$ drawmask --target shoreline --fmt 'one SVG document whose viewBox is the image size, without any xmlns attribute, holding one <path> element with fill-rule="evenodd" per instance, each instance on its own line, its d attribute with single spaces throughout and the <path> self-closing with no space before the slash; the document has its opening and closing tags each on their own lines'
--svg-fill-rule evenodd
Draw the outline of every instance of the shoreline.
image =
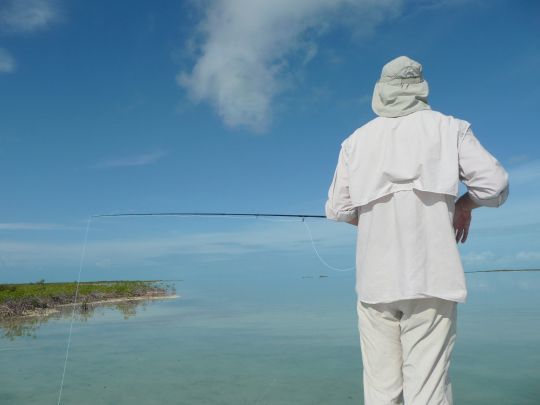
<svg viewBox="0 0 540 405">
<path fill-rule="evenodd" d="M 173 294 L 171 295 L 159 295 L 137 296 L 117 297 L 95 301 L 81 301 L 74 303 L 69 303 L 61 304 L 48 308 L 37 308 L 12 317 L 9 319 L 14 319 L 49 316 L 61 312 L 62 308 L 77 306 L 81 306 L 85 304 L 89 306 L 98 306 L 100 305 L 105 306 L 110 304 L 133 301 L 155 300 L 162 299 L 175 299 L 180 298 L 180 295 Z"/>
<path fill-rule="evenodd" d="M 63 309 L 75 306 L 83 313 L 91 308 L 101 305 L 111 305 L 123 302 L 130 302 L 163 299 L 172 299 L 179 298 L 174 287 L 164 282 L 156 281 L 125 280 L 113 281 L 46 283 L 43 279 L 36 283 L 16 284 L 0 284 L 0 322 L 11 319 L 48 316 L 59 312 Z"/>
</svg>

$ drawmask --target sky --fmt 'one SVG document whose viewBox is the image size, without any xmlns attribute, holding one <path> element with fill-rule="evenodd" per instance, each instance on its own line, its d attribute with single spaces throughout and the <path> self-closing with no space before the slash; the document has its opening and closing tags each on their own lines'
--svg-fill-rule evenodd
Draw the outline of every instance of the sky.
<svg viewBox="0 0 540 405">
<path fill-rule="evenodd" d="M 459 247 L 466 270 L 501 268 L 540 268 L 540 147 L 538 124 L 540 84 L 540 5 L 535 1 L 485 0 L 276 0 L 134 1 L 126 2 L 68 0 L 0 0 L 0 179 L 3 191 L 0 200 L 0 276 L 7 282 L 47 279 L 75 279 L 88 216 L 103 213 L 193 211 L 322 214 L 341 142 L 357 128 L 376 116 L 371 109 L 372 90 L 384 64 L 402 54 L 421 62 L 430 88 L 429 100 L 433 109 L 469 121 L 480 143 L 497 158 L 510 174 L 510 195 L 503 207 L 475 209 L 468 241 Z M 248 267 L 265 251 L 270 266 L 274 258 L 305 263 L 309 239 L 301 223 L 273 223 L 260 221 L 93 219 L 85 262 L 86 277 L 111 277 L 110 269 L 141 264 L 170 266 L 191 263 L 222 263 L 232 256 Z M 326 258 L 346 267 L 353 261 L 354 231 L 348 224 L 312 223 L 314 237 Z"/>
</svg>

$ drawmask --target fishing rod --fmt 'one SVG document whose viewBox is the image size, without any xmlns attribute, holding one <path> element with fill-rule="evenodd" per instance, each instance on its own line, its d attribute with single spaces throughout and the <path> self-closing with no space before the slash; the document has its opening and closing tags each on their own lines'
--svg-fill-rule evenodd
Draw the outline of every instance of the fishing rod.
<svg viewBox="0 0 540 405">
<path fill-rule="evenodd" d="M 161 213 L 120 213 L 102 214 L 92 215 L 91 218 L 114 217 L 141 216 L 227 216 L 260 217 L 278 217 L 299 218 L 303 219 L 308 218 L 317 218 L 326 219 L 325 215 L 297 214 L 278 214 L 256 213 L 216 213 L 212 212 L 208 213 L 196 212 L 163 212 Z"/>
</svg>

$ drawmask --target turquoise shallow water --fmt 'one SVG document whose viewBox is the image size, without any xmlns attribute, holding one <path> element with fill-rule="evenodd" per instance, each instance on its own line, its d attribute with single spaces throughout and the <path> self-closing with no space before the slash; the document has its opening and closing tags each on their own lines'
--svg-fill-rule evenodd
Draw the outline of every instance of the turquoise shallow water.
<svg viewBox="0 0 540 405">
<path fill-rule="evenodd" d="M 139 306 L 101 307 L 85 319 L 78 316 L 75 323 L 62 398 L 64 404 L 362 404 L 362 370 L 357 328 L 352 273 L 323 273 L 329 277 L 301 278 L 295 271 L 267 272 L 233 273 L 226 276 L 221 272 L 198 275 L 186 273 L 175 284 L 179 299 L 148 302 Z M 501 273 L 468 275 L 470 290 L 468 303 L 458 306 L 458 337 L 452 361 L 452 377 L 456 404 L 503 404 L 535 405 L 540 402 L 540 299 L 539 294 L 540 274 Z M 69 315 L 48 320 L 24 336 L 0 339 L 0 404 L 57 404 L 69 323 Z"/>
</svg>

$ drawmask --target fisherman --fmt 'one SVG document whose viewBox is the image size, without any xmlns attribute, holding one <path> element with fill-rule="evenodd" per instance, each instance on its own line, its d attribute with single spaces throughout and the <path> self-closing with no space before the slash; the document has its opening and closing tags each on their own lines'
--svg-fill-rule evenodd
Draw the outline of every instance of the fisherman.
<svg viewBox="0 0 540 405">
<path fill-rule="evenodd" d="M 457 244 L 467 241 L 472 209 L 482 206 L 497 207 L 504 203 L 509 193 L 508 174 L 499 162 L 481 144 L 473 133 L 469 122 L 432 110 L 428 102 L 428 83 L 424 80 L 422 65 L 406 56 L 401 56 L 386 64 L 374 89 L 372 107 L 377 117 L 363 125 L 342 142 L 337 165 L 325 207 L 327 218 L 357 225 L 356 275 L 357 311 L 363 367 L 364 400 L 366 405 L 406 404 L 411 405 L 451 405 L 453 401 L 449 373 L 450 359 L 456 336 L 457 303 L 465 302 L 467 294 L 465 278 Z M 459 180 L 465 184 L 467 191 L 456 201 Z"/>
</svg>

